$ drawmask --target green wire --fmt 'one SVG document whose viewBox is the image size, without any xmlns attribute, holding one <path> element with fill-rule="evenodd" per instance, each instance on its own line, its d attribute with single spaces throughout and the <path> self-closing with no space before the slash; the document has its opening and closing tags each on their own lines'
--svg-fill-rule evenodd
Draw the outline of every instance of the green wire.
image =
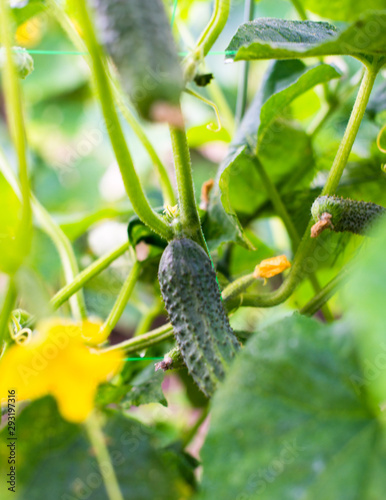
<svg viewBox="0 0 386 500">
<path fill-rule="evenodd" d="M 135 361 L 152 360 L 162 360 L 165 358 L 163 357 L 135 357 L 131 358 L 124 358 L 124 361 Z"/>
<path fill-rule="evenodd" d="M 70 51 L 48 50 L 37 50 L 27 50 L 28 53 L 34 55 L 80 55 L 85 56 L 83 55 L 88 55 L 88 52 Z M 210 51 L 207 55 L 233 55 L 237 53 L 237 51 Z M 189 52 L 179 52 L 179 56 L 184 56 L 189 54 Z M 24 51 L 26 49 L 15 49 L 16 52 L 20 51 Z"/>
</svg>

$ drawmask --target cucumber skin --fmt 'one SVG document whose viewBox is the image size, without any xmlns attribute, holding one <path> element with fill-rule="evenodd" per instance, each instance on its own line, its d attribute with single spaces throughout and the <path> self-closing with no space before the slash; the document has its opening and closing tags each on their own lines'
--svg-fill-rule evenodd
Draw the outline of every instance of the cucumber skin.
<svg viewBox="0 0 386 500">
<path fill-rule="evenodd" d="M 179 61 L 177 50 L 170 28 L 170 24 L 165 12 L 162 0 L 93 0 L 97 16 L 96 21 L 100 41 L 114 62 L 120 75 L 123 88 L 143 118 L 150 119 L 152 106 L 158 102 L 167 102 L 173 105 L 178 105 L 181 93 L 184 87 L 183 76 Z"/>
<path fill-rule="evenodd" d="M 240 345 L 231 328 L 222 301 L 215 273 L 210 260 L 202 248 L 191 240 L 183 238 L 171 241 L 163 253 L 160 263 L 158 275 L 163 299 L 172 324 L 177 342 L 188 370 L 203 393 L 208 397 L 212 395 L 223 378 Z"/>
<path fill-rule="evenodd" d="M 336 232 L 344 232 L 348 231 L 356 234 L 363 235 L 370 229 L 372 225 L 380 216 L 386 212 L 386 208 L 371 202 L 357 201 L 334 196 L 320 196 L 314 202 L 311 209 L 311 212 L 315 222 L 318 222 L 323 213 L 328 213 L 332 215 L 331 221 L 334 227 L 333 230 Z"/>
</svg>

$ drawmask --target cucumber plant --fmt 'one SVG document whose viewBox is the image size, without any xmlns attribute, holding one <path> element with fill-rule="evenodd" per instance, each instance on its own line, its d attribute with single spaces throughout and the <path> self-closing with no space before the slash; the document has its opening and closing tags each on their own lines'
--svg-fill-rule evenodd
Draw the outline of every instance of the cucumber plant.
<svg viewBox="0 0 386 500">
<path fill-rule="evenodd" d="M 0 482 L 0 497 L 76 499 L 172 499 L 277 500 L 301 498 L 356 500 L 384 498 L 386 457 L 384 415 L 386 401 L 384 307 L 386 276 L 384 268 L 386 186 L 384 137 L 385 117 L 386 12 L 384 0 L 338 2 L 287 0 L 286 19 L 268 17 L 285 3 L 219 0 L 74 0 L 16 1 L 0 0 L 0 143 L 0 400 L 9 425 L 0 429 L 0 469 L 10 480 Z M 128 238 L 103 254 L 98 251 L 111 238 L 102 220 L 112 218 L 114 235 L 124 227 Z M 17 436 L 15 469 L 9 449 L 12 430 Z M 193 455 L 201 445 L 202 475 Z M 214 109 L 219 127 L 206 123 Z M 246 18 L 232 35 L 235 20 Z M 123 194 L 118 194 L 117 171 Z"/>
</svg>

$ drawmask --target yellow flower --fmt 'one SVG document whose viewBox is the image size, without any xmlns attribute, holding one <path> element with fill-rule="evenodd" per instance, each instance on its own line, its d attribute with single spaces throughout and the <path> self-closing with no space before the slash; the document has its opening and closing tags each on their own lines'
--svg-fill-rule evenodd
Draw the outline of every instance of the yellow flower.
<svg viewBox="0 0 386 500">
<path fill-rule="evenodd" d="M 290 262 L 287 259 L 285 255 L 283 255 L 263 260 L 255 269 L 254 274 L 253 272 L 255 278 L 270 278 L 282 272 L 291 266 Z"/>
<path fill-rule="evenodd" d="M 17 28 L 15 36 L 16 43 L 24 47 L 32 47 L 38 44 L 42 37 L 42 20 L 38 17 L 33 17 L 22 24 Z"/>
<path fill-rule="evenodd" d="M 94 407 L 94 401 L 98 385 L 119 371 L 123 363 L 122 353 L 115 351 L 100 353 L 96 349 L 92 349 L 84 344 L 85 337 L 91 338 L 98 325 L 98 334 L 100 330 L 100 323 L 87 320 L 79 323 L 74 323 L 61 319 L 51 319 L 38 324 L 36 333 L 28 344 L 14 345 L 7 350 L 0 362 L 0 401 L 6 400 L 9 390 L 15 389 L 18 401 L 29 399 L 36 399 L 49 394 L 56 398 L 59 410 L 64 418 L 73 422 L 82 422 L 88 417 Z"/>
</svg>

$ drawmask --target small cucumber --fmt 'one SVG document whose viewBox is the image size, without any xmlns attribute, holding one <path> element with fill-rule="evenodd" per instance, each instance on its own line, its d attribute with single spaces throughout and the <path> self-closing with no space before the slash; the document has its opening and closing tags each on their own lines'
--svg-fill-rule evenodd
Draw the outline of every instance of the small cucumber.
<svg viewBox="0 0 386 500">
<path fill-rule="evenodd" d="M 315 223 L 311 230 L 311 236 L 316 237 L 325 229 L 328 227 L 336 232 L 344 232 L 348 231 L 353 233 L 362 235 L 368 231 L 372 225 L 386 210 L 384 207 L 371 202 L 358 201 L 332 196 L 320 196 L 314 202 L 311 208 L 311 212 Z"/>
<path fill-rule="evenodd" d="M 210 260 L 202 248 L 190 239 L 183 238 L 174 240 L 166 247 L 160 262 L 158 275 L 163 299 L 172 324 L 177 342 L 188 370 L 203 393 L 209 397 L 214 393 L 218 384 L 224 377 L 227 369 L 239 348 L 239 343 L 230 326 L 222 301 L 215 273 Z"/>
<path fill-rule="evenodd" d="M 94 0 L 99 37 L 107 52 L 111 57 L 115 64 L 121 77 L 122 85 L 140 114 L 146 119 L 157 119 L 157 115 L 167 114 L 167 109 L 177 106 L 184 86 L 183 77 L 176 46 L 171 31 L 169 21 L 165 12 L 162 0 Z"/>
</svg>

